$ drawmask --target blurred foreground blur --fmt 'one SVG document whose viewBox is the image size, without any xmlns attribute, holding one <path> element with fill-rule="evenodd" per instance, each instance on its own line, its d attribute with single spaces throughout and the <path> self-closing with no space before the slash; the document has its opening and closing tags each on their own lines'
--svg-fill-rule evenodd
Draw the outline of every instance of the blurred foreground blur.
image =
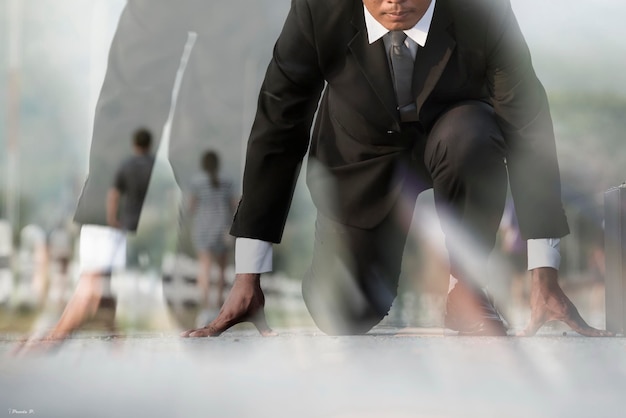
<svg viewBox="0 0 626 418">
<path fill-rule="evenodd" d="M 9 229 L 6 223 L 0 223 L 0 246 L 4 262 L 0 277 L 0 334 L 41 334 L 57 321 L 78 282 L 77 228 L 70 223 L 48 233 L 35 225 L 29 225 L 21 231 L 17 244 L 13 246 L 7 234 Z M 125 271 L 113 273 L 110 287 L 118 302 L 114 316 L 109 318 L 105 307 L 78 332 L 107 331 L 113 333 L 164 332 L 190 328 L 194 326 L 201 311 L 201 295 L 196 282 L 198 264 L 193 256 L 183 251 L 150 251 L 150 245 L 144 251 L 133 255 L 133 260 Z M 442 328 L 447 286 L 447 271 L 445 253 L 442 249 L 443 241 L 429 194 L 419 198 L 412 233 L 406 246 L 399 295 L 381 326 Z M 601 328 L 605 327 L 604 282 L 604 250 L 601 244 L 581 246 L 563 245 L 562 286 L 590 325 Z M 523 328 L 528 318 L 529 273 L 517 268 L 511 255 L 501 245 L 492 253 L 492 272 L 488 285 L 498 305 L 514 330 Z M 293 268 L 294 274 L 286 274 L 283 267 L 275 273 L 263 275 L 262 282 L 267 298 L 266 307 L 270 326 L 282 328 L 314 327 L 302 300 L 298 268 Z M 305 245 L 297 250 L 291 249 L 292 258 L 305 260 L 310 256 Z M 232 262 L 226 271 L 227 293 L 234 278 Z M 565 245 L 575 240 L 577 229 L 572 236 L 564 240 Z M 500 237 L 500 245 L 505 241 L 504 229 Z M 286 235 L 289 243 L 289 229 Z M 284 248 L 277 253 L 283 254 Z"/>
</svg>

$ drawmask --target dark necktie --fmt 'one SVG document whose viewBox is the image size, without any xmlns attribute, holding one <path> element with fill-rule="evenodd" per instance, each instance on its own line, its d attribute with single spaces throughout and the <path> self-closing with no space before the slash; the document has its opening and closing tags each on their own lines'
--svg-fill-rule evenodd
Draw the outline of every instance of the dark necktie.
<svg viewBox="0 0 626 418">
<path fill-rule="evenodd" d="M 412 95 L 412 79 L 414 63 L 410 50 L 405 44 L 406 34 L 401 31 L 390 31 L 391 47 L 389 53 L 390 60 L 393 73 L 393 78 L 400 115 L 402 122 L 415 121 L 417 117 L 415 110 L 414 98 Z"/>
</svg>

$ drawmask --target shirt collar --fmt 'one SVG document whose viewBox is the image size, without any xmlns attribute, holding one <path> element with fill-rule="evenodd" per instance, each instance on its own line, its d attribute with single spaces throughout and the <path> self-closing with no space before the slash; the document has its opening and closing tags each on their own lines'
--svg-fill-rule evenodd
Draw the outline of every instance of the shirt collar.
<svg viewBox="0 0 626 418">
<path fill-rule="evenodd" d="M 430 28 L 434 11 L 436 0 L 432 0 L 424 16 L 418 21 L 414 27 L 404 31 L 407 35 L 410 38 L 422 47 L 425 45 Z M 389 32 L 384 26 L 373 17 L 367 8 L 363 5 L 365 14 L 365 20 L 369 43 L 372 44 Z"/>
</svg>

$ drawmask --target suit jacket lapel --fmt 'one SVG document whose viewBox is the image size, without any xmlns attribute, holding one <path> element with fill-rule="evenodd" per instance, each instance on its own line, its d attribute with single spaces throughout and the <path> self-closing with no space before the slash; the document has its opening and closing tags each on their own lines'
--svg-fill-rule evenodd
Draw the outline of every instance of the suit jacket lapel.
<svg viewBox="0 0 626 418">
<path fill-rule="evenodd" d="M 425 46 L 419 48 L 416 57 L 412 84 L 414 93 L 416 97 L 417 112 L 419 113 L 422 106 L 439 80 L 456 45 L 456 41 L 452 38 L 447 30 L 451 22 L 451 19 L 445 6 L 445 2 L 439 1 L 435 6 L 434 16 Z"/>
<path fill-rule="evenodd" d="M 367 31 L 365 27 L 362 1 L 356 1 L 352 22 L 357 31 L 355 35 L 349 43 L 348 46 L 369 83 L 379 99 L 383 104 L 388 113 L 397 121 L 399 121 L 396 99 L 386 52 L 382 38 L 370 45 L 367 36 Z"/>
</svg>

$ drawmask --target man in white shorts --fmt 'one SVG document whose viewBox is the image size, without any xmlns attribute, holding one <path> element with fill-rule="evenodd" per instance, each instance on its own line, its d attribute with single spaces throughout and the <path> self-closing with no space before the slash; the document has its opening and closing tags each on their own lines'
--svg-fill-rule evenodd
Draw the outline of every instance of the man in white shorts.
<svg viewBox="0 0 626 418">
<path fill-rule="evenodd" d="M 133 135 L 133 155 L 126 159 L 119 165 L 112 184 L 101 204 L 106 206 L 106 221 L 108 225 L 83 224 L 80 232 L 79 255 L 79 265 L 80 277 L 76 289 L 55 326 L 43 337 L 35 341 L 42 348 L 41 342 L 51 346 L 67 337 L 86 322 L 98 315 L 98 319 L 102 319 L 106 328 L 112 332 L 115 328 L 114 323 L 116 300 L 111 292 L 110 279 L 113 272 L 122 270 L 126 267 L 127 247 L 127 233 L 134 233 L 137 229 L 142 206 L 148 189 L 150 177 L 155 159 L 151 153 L 152 135 L 147 129 L 137 129 Z"/>
</svg>

